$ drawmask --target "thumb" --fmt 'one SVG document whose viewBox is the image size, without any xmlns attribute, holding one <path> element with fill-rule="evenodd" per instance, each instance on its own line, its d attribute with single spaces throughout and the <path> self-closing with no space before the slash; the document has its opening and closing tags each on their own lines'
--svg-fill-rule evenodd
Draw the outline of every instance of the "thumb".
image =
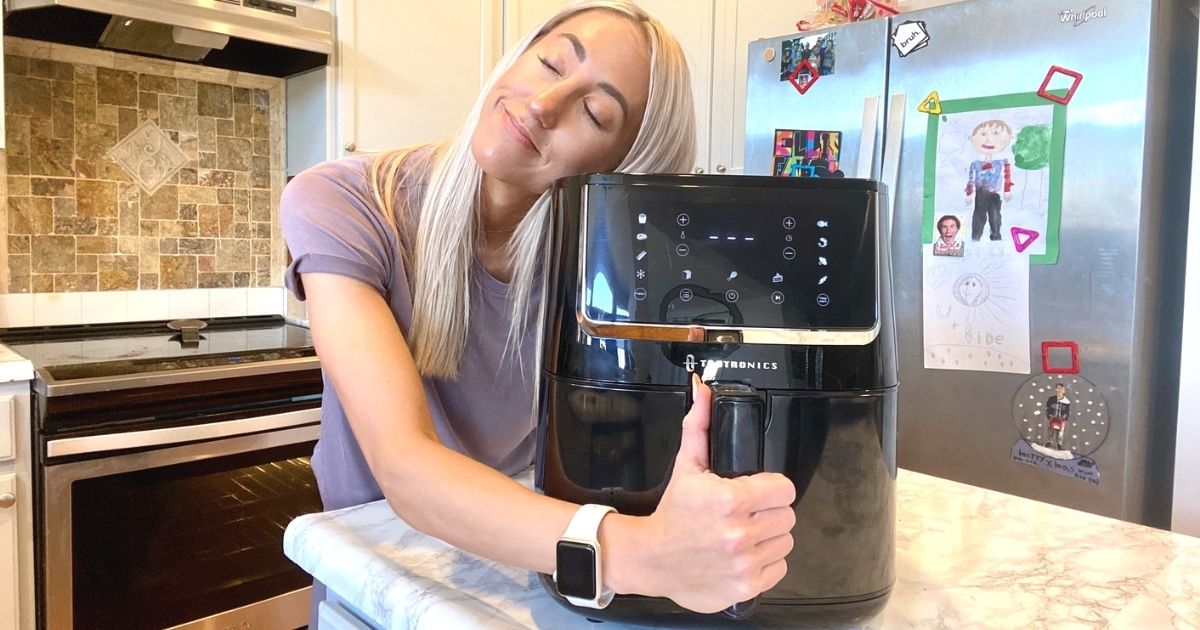
<svg viewBox="0 0 1200 630">
<path fill-rule="evenodd" d="M 699 376 L 693 373 L 692 382 L 693 403 L 691 408 L 683 419 L 681 441 L 674 468 L 676 473 L 689 472 L 703 472 L 709 470 L 708 428 L 710 423 L 711 405 L 711 389 L 700 380 Z"/>
</svg>

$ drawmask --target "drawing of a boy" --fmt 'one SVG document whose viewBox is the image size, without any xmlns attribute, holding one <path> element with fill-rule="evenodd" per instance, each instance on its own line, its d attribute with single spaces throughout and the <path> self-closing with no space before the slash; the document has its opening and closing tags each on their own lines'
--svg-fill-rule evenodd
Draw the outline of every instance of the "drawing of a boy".
<svg viewBox="0 0 1200 630">
<path fill-rule="evenodd" d="M 1001 240 L 1001 193 L 1005 202 L 1011 200 L 1011 166 L 1008 160 L 993 158 L 1008 148 L 1014 135 L 1008 124 L 1001 120 L 994 119 L 979 123 L 971 133 L 970 140 L 974 148 L 984 158 L 971 163 L 965 192 L 968 205 L 974 197 L 974 210 L 971 227 L 971 237 L 974 242 L 980 240 L 986 222 L 990 229 L 990 239 L 994 241 Z"/>
</svg>

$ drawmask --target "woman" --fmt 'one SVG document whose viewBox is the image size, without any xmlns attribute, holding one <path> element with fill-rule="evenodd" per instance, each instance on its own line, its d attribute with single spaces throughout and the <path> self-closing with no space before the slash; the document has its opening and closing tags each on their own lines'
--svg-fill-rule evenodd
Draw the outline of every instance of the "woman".
<svg viewBox="0 0 1200 630">
<path fill-rule="evenodd" d="M 519 43 L 498 65 L 458 135 L 440 144 L 324 164 L 299 175 L 285 190 L 281 213 L 285 237 L 294 257 L 287 283 L 307 304 L 313 337 L 326 377 L 321 440 L 312 459 L 326 510 L 383 498 L 411 526 L 480 556 L 530 570 L 555 572 L 555 544 L 580 506 L 538 495 L 508 477 L 529 465 L 533 456 L 539 265 L 547 227 L 548 189 L 558 177 L 593 171 L 680 172 L 690 167 L 694 152 L 692 105 L 686 66 L 679 44 L 655 21 L 630 2 L 592 0 L 569 6 Z M 794 486 L 777 473 L 724 480 L 707 471 L 708 389 L 697 384 L 672 479 L 656 512 L 647 518 L 609 513 L 599 524 L 604 587 L 619 592 L 668 597 L 690 609 L 710 613 L 756 595 L 780 581 L 792 540 Z"/>
</svg>

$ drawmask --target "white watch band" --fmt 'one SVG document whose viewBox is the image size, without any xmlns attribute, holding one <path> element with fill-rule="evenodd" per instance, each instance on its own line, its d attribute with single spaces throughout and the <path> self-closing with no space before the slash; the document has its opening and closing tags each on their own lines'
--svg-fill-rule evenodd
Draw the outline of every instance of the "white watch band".
<svg viewBox="0 0 1200 630">
<path fill-rule="evenodd" d="M 603 519 L 608 513 L 616 511 L 614 507 L 596 504 L 587 504 L 580 507 L 572 518 L 560 540 L 589 545 L 595 550 L 595 580 L 597 595 L 595 599 L 586 599 L 569 596 L 564 596 L 572 605 L 600 609 L 606 607 L 613 599 L 614 593 L 603 586 L 602 578 L 603 574 L 601 560 L 602 555 L 598 538 L 598 529 Z M 557 581 L 557 570 L 554 577 Z"/>
</svg>

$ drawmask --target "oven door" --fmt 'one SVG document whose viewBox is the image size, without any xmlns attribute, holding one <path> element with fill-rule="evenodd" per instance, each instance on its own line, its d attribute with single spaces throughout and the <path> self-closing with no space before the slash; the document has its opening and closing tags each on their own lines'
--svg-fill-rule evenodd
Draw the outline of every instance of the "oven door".
<svg viewBox="0 0 1200 630">
<path fill-rule="evenodd" d="M 293 517 L 322 509 L 309 459 L 319 431 L 319 407 L 207 424 L 46 441 L 42 502 L 44 623 L 49 630 L 125 628 L 297 628 L 307 624 L 312 579 L 282 554 L 282 532 Z"/>
</svg>

